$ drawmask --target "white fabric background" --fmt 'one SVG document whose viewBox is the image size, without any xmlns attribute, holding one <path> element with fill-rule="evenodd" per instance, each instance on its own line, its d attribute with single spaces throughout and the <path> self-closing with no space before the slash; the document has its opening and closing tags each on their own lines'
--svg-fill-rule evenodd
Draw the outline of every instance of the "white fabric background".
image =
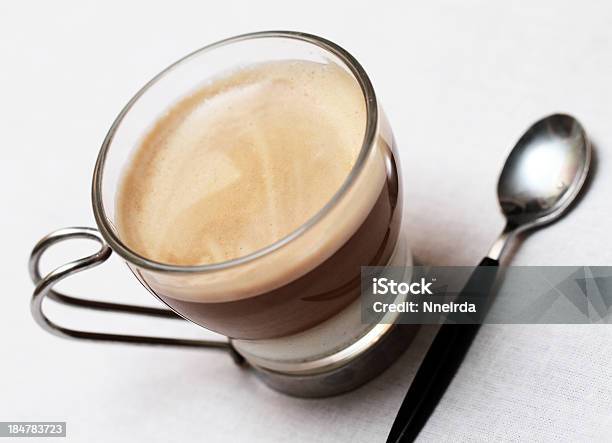
<svg viewBox="0 0 612 443">
<path fill-rule="evenodd" d="M 434 331 L 426 327 L 408 352 L 384 375 L 353 393 L 324 400 L 299 400 L 277 394 L 217 353 L 82 343 L 57 339 L 41 331 L 29 317 L 28 301 L 32 288 L 26 272 L 27 255 L 35 241 L 50 230 L 69 225 L 93 225 L 89 199 L 90 177 L 99 145 L 119 109 L 146 80 L 175 59 L 202 45 L 242 32 L 279 28 L 308 31 L 328 37 L 350 50 L 367 69 L 393 126 L 400 147 L 406 190 L 406 211 L 411 247 L 418 260 L 436 265 L 477 263 L 503 225 L 495 199 L 495 182 L 506 153 L 530 122 L 554 111 L 572 112 L 582 121 L 597 145 L 597 170 L 589 194 L 569 216 L 557 224 L 530 236 L 516 251 L 513 264 L 611 265 L 612 167 L 612 3 L 601 1 L 490 2 L 486 1 L 346 2 L 255 2 L 226 0 L 222 2 L 64 2 L 1 2 L 0 7 L 0 144 L 1 241 L 0 378 L 0 420 L 67 420 L 70 442 L 140 441 L 200 441 L 383 442 L 400 403 Z M 483 327 L 458 375 L 420 437 L 424 441 L 612 441 L 612 329 L 608 326 L 492 326 Z M 141 303 L 154 303 L 116 257 L 111 264 L 70 281 L 67 287 L 88 295 Z M 91 315 L 57 308 L 52 311 L 69 325 L 121 329 L 128 321 L 130 330 L 203 334 L 197 327 Z M 49 259 L 49 267 L 85 250 L 80 245 L 63 247 Z"/>
</svg>

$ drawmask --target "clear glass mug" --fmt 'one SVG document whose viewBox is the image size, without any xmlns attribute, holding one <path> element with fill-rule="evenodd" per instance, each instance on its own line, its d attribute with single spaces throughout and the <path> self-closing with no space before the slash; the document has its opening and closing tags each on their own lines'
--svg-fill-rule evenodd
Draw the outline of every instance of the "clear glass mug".
<svg viewBox="0 0 612 443">
<path fill-rule="evenodd" d="M 365 71 L 349 53 L 332 42 L 313 35 L 283 31 L 269 31 L 236 36 L 204 47 L 176 62 L 149 81 L 129 102 L 119 114 L 103 142 L 93 174 L 92 203 L 98 230 L 90 228 L 68 228 L 51 234 L 40 241 L 33 250 L 30 262 L 30 272 L 37 286 L 32 299 L 32 314 L 43 328 L 58 335 L 85 339 L 185 346 L 211 346 L 230 350 L 237 360 L 245 359 L 259 369 L 286 374 L 322 373 L 343 366 L 389 334 L 390 325 L 365 325 L 359 320 L 360 266 L 409 265 L 410 255 L 401 234 L 402 190 L 399 162 L 390 128 L 378 104 L 373 88 Z M 336 64 L 348 72 L 362 92 L 366 110 L 364 138 L 357 161 L 343 185 L 318 213 L 290 235 L 252 254 L 226 262 L 199 266 L 176 266 L 153 261 L 128 248 L 118 235 L 115 225 L 115 200 L 123 169 L 140 140 L 162 112 L 206 81 L 238 67 L 273 60 L 303 60 Z M 57 325 L 45 316 L 41 302 L 47 296 L 61 302 L 89 308 L 156 316 L 184 318 L 230 338 L 224 343 L 157 337 L 142 337 L 71 330 Z M 149 308 L 103 302 L 92 302 L 65 295 L 53 290 L 51 286 L 67 276 L 103 262 L 110 256 L 111 250 L 120 255 L 141 283 L 170 309 Z M 43 278 L 39 270 L 39 259 L 50 245 L 69 238 L 89 238 L 99 242 L 102 248 L 95 254 L 60 267 Z"/>
</svg>

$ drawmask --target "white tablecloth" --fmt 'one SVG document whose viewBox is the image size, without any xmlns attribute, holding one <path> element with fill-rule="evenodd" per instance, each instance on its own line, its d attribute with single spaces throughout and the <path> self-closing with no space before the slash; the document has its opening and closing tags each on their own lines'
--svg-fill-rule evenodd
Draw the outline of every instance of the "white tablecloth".
<svg viewBox="0 0 612 443">
<path fill-rule="evenodd" d="M 142 441 L 199 441 L 384 442 L 397 409 L 434 332 L 426 327 L 406 354 L 382 376 L 353 393 L 329 399 L 301 400 L 274 393 L 219 353 L 83 343 L 58 339 L 41 331 L 29 317 L 28 301 L 32 288 L 25 270 L 29 249 L 40 236 L 57 227 L 93 224 L 89 200 L 90 177 L 99 145 L 117 112 L 146 79 L 187 52 L 221 38 L 247 31 L 282 28 L 307 31 L 328 37 L 350 50 L 367 69 L 395 130 L 404 171 L 406 214 L 412 251 L 421 262 L 441 265 L 477 263 L 503 225 L 495 197 L 496 177 L 508 151 L 530 122 L 555 111 L 571 112 L 581 120 L 597 145 L 597 171 L 587 196 L 569 216 L 557 224 L 530 236 L 515 251 L 512 264 L 611 265 L 612 165 L 612 4 L 601 1 L 463 2 L 277 2 L 226 1 L 220 2 L 38 2 L 0 3 L 0 137 L 3 158 L 0 164 L 2 292 L 0 315 L 0 420 L 68 421 L 68 442 Z M 612 440 L 612 328 L 606 325 L 490 326 L 483 327 L 457 376 L 421 435 L 423 441 L 597 441 Z M 90 295 L 131 302 L 154 303 L 116 257 L 112 263 L 66 283 L 68 288 Z M 72 326 L 140 330 L 202 335 L 196 326 L 152 323 L 53 308 L 51 312 Z M 72 245 L 59 248 L 48 261 L 49 267 L 90 248 Z"/>
</svg>

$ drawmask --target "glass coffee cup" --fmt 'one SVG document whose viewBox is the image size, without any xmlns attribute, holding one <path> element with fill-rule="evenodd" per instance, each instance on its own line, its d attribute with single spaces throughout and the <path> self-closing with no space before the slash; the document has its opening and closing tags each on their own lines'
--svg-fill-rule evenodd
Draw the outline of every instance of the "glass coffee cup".
<svg viewBox="0 0 612 443">
<path fill-rule="evenodd" d="M 320 37 L 296 32 L 273 31 L 248 34 L 227 39 L 205 47 L 179 60 L 152 79 L 130 100 L 112 125 L 102 145 L 93 175 L 92 202 L 97 228 L 67 228 L 42 239 L 32 253 L 30 271 L 37 286 L 32 301 L 32 314 L 42 327 L 58 335 L 84 339 L 189 346 L 211 346 L 230 350 L 237 360 L 246 360 L 268 384 L 290 394 L 306 396 L 330 395 L 355 387 L 383 370 L 404 348 L 414 332 L 413 327 L 362 323 L 359 303 L 361 266 L 409 266 L 411 259 L 402 231 L 402 187 L 399 160 L 390 128 L 379 106 L 371 83 L 362 67 L 346 50 Z M 366 111 L 365 131 L 358 157 L 347 178 L 324 207 L 297 229 L 278 241 L 247 255 L 227 261 L 205 265 L 181 266 L 153 261 L 128 247 L 117 231 L 115 203 L 123 171 L 139 142 L 158 116 L 204 81 L 217 77 L 237 67 L 282 60 L 298 60 L 335 64 L 348 72 L 362 93 Z M 99 309 L 148 315 L 183 318 L 228 337 L 228 342 L 218 343 L 158 337 L 141 337 L 70 330 L 55 324 L 45 316 L 41 304 L 46 295 L 61 302 Z M 51 290 L 54 284 L 71 274 L 101 263 L 110 256 L 111 251 L 120 255 L 141 283 L 170 309 L 144 308 L 113 303 L 84 301 Z M 59 241 L 78 237 L 96 239 L 102 246 L 98 253 L 63 266 L 42 278 L 37 265 L 46 248 Z"/>
</svg>

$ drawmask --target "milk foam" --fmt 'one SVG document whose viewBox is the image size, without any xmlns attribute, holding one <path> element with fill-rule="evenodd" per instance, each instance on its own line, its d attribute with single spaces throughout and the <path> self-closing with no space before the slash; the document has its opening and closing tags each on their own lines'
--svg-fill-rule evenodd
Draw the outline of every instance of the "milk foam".
<svg viewBox="0 0 612 443">
<path fill-rule="evenodd" d="M 337 65 L 300 61 L 267 62 L 239 70 L 208 84 L 174 106 L 158 120 L 136 151 L 126 168 L 116 203 L 117 225 L 121 239 L 139 254 L 159 262 L 181 265 L 197 265 L 215 263 L 242 257 L 278 241 L 300 227 L 320 210 L 340 188 L 355 163 L 361 148 L 365 130 L 366 110 L 362 92 L 352 76 Z"/>
</svg>

